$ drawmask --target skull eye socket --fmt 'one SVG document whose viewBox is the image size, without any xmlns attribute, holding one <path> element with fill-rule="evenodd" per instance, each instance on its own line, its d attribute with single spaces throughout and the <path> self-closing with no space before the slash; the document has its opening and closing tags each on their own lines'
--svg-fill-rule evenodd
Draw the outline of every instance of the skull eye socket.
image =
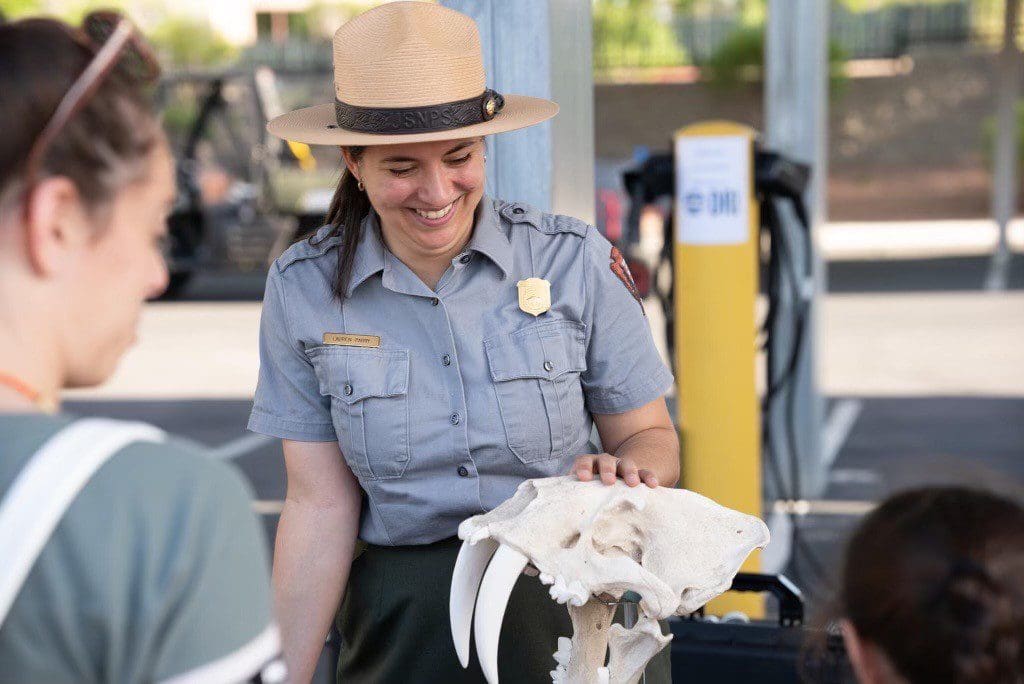
<svg viewBox="0 0 1024 684">
<path fill-rule="evenodd" d="M 642 564 L 644 550 L 639 544 L 633 541 L 628 541 L 616 543 L 605 542 L 594 538 L 594 550 L 602 555 L 610 557 L 628 557 L 638 564 Z"/>
<path fill-rule="evenodd" d="M 638 510 L 635 504 L 631 501 L 623 499 L 617 502 L 605 512 L 609 515 L 615 516 L 637 511 Z"/>
<path fill-rule="evenodd" d="M 581 536 L 580 532 L 576 532 L 563 541 L 561 545 L 563 549 L 567 549 L 575 547 L 578 543 Z"/>
</svg>

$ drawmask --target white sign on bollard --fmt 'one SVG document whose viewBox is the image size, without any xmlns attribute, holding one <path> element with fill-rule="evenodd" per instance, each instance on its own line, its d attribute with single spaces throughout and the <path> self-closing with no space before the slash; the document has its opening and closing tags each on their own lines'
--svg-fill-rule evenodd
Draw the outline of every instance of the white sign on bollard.
<svg viewBox="0 0 1024 684">
<path fill-rule="evenodd" d="M 751 142 L 747 136 L 683 136 L 676 138 L 676 205 L 675 209 L 676 239 L 678 243 L 702 245 L 740 244 L 748 241 L 750 232 L 749 201 L 751 185 Z"/>
</svg>

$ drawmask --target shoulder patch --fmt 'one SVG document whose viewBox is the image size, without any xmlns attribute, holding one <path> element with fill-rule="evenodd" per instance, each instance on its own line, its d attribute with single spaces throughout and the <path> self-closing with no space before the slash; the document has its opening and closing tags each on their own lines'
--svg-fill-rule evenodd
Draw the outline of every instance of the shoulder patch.
<svg viewBox="0 0 1024 684">
<path fill-rule="evenodd" d="M 332 226 L 326 225 L 319 229 L 312 237 L 304 239 L 292 245 L 280 255 L 276 261 L 278 268 L 282 272 L 295 263 L 302 260 L 323 256 L 328 251 L 341 243 L 341 236 L 326 237 L 332 231 Z"/>
<path fill-rule="evenodd" d="M 528 224 L 540 232 L 551 235 L 561 233 L 572 233 L 580 237 L 585 237 L 589 226 L 584 222 L 571 216 L 559 215 L 545 213 L 524 203 L 508 203 L 500 207 L 499 212 L 503 218 L 514 224 Z"/>
<path fill-rule="evenodd" d="M 627 263 L 619 249 L 613 246 L 610 251 L 609 260 L 609 267 L 612 272 L 623 284 L 640 306 L 643 313 L 646 315 L 642 300 Z"/>
</svg>

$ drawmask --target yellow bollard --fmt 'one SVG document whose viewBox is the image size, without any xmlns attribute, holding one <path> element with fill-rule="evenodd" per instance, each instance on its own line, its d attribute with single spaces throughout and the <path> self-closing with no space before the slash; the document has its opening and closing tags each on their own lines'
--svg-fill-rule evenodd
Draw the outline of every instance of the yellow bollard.
<svg viewBox="0 0 1024 684">
<path fill-rule="evenodd" d="M 674 283 L 678 424 L 680 428 L 682 486 L 707 496 L 728 507 L 762 516 L 760 437 L 760 410 L 755 383 L 756 325 L 755 308 L 758 283 L 759 210 L 754 196 L 753 145 L 756 131 L 733 122 L 713 121 L 691 125 L 675 132 Z M 748 594 L 730 593 L 708 604 L 709 615 L 741 610 L 752 617 L 764 617 L 764 597 Z M 756 571 L 760 568 L 759 551 L 746 560 L 743 570 Z"/>
</svg>

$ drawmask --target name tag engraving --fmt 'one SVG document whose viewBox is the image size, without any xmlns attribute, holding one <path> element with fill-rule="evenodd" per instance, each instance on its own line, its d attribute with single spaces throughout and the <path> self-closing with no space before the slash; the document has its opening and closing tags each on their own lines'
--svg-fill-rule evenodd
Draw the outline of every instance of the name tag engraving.
<svg viewBox="0 0 1024 684">
<path fill-rule="evenodd" d="M 364 347 L 375 348 L 380 346 L 381 336 L 367 335 L 362 335 L 339 333 L 324 333 L 323 338 L 323 344 L 328 345 L 345 346 Z"/>
</svg>

